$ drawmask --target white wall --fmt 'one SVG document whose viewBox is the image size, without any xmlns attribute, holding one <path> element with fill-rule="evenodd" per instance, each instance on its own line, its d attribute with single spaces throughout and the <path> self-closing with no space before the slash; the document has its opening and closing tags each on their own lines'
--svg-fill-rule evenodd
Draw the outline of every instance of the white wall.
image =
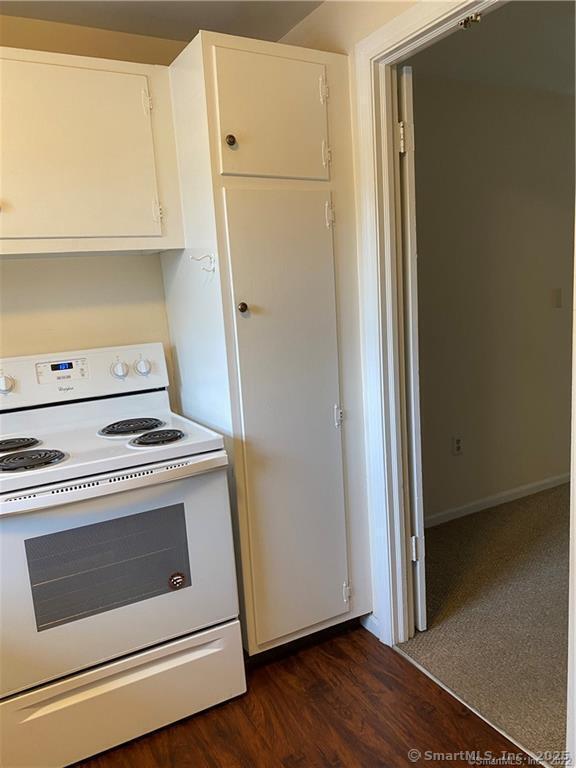
<svg viewBox="0 0 576 768">
<path fill-rule="evenodd" d="M 4 257 L 0 262 L 0 356 L 5 357 L 84 348 L 161 341 L 169 350 L 169 339 L 160 264 L 158 255 L 113 253 L 114 254 L 36 257 Z"/>
<path fill-rule="evenodd" d="M 540 91 L 500 90 L 477 83 L 428 79 L 415 68 L 415 96 L 421 383 L 425 511 L 427 517 L 515 488 L 569 473 L 570 455 L 570 390 L 574 183 L 574 97 Z M 451 436 L 463 437 L 464 454 L 455 458 L 451 451 Z M 557 289 L 563 290 L 563 308 L 555 307 Z"/>
<path fill-rule="evenodd" d="M 170 64 L 187 43 L 183 41 L 127 33 L 37 19 L 0 15 L 0 45 L 11 47 L 53 52 L 152 64 Z"/>
<path fill-rule="evenodd" d="M 340 53 L 351 53 L 355 44 L 363 38 L 384 25 L 394 17 L 416 4 L 410 0 L 402 0 L 395 2 L 366 2 L 362 0 L 328 0 L 314 10 L 283 37 L 280 42 L 299 46 Z"/>
</svg>

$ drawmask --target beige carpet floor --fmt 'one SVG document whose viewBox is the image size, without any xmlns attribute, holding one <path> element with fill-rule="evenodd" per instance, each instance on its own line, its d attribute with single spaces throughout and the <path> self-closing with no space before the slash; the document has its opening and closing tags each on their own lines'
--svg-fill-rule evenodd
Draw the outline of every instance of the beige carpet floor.
<svg viewBox="0 0 576 768">
<path fill-rule="evenodd" d="M 569 535 L 569 486 L 565 485 L 428 529 L 426 533 L 429 629 L 399 647 L 471 706 L 521 744 L 535 752 L 563 751 L 565 747 L 567 660 Z"/>
</svg>

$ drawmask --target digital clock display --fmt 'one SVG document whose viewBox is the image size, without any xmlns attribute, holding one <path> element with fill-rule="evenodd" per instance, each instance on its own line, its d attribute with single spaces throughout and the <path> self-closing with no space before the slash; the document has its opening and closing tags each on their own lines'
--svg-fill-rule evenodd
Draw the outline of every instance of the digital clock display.
<svg viewBox="0 0 576 768">
<path fill-rule="evenodd" d="M 69 370 L 73 369 L 74 365 L 72 362 L 60 362 L 51 364 L 51 371 L 62 371 Z"/>
</svg>

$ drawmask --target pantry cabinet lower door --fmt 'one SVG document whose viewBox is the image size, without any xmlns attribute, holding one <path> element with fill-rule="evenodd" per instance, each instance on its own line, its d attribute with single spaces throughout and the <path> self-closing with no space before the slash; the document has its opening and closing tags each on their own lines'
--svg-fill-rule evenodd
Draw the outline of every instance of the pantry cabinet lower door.
<svg viewBox="0 0 576 768">
<path fill-rule="evenodd" d="M 343 481 L 341 428 L 338 423 L 339 373 L 332 232 L 326 215 L 330 197 L 323 191 L 263 189 L 226 189 L 225 196 L 239 373 L 244 455 L 244 466 L 236 470 L 244 479 L 257 642 L 261 645 L 348 612 L 347 539 Z"/>
</svg>

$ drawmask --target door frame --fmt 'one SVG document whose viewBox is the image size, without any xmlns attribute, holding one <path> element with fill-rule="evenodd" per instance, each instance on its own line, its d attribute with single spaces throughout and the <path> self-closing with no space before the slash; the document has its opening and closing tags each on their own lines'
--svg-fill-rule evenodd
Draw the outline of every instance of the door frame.
<svg viewBox="0 0 576 768">
<path fill-rule="evenodd" d="M 367 492 L 370 523 L 374 612 L 365 624 L 384 644 L 395 645 L 411 637 L 411 592 L 409 538 L 407 519 L 405 443 L 403 432 L 403 370 L 400 304 L 398 297 L 401 258 L 400 213 L 401 208 L 395 133 L 397 109 L 395 65 L 456 30 L 460 21 L 470 14 L 483 11 L 501 4 L 502 0 L 446 0 L 432 3 L 418 3 L 357 44 L 354 54 L 355 65 L 357 202 L 359 271 L 364 397 Z"/>
<path fill-rule="evenodd" d="M 367 494 L 370 524 L 374 614 L 366 619 L 365 626 L 384 643 L 391 646 L 407 640 L 411 635 L 409 557 L 405 494 L 409 480 L 403 455 L 405 449 L 402 420 L 403 395 L 402 318 L 399 311 L 400 211 L 395 134 L 397 121 L 394 67 L 403 60 L 457 30 L 459 23 L 469 15 L 495 9 L 507 0 L 445 0 L 433 3 L 419 2 L 357 44 L 354 51 L 355 129 L 355 161 L 357 177 L 357 207 L 363 391 L 364 399 Z M 576 690 L 576 511 L 573 494 L 571 500 L 571 610 L 569 650 L 569 713 L 574 713 Z M 569 720 L 567 749 L 576 755 L 576 728 Z M 576 426 L 572 418 L 572 480 L 576 477 Z M 573 414 L 576 414 L 576 378 L 573 378 Z"/>
</svg>

